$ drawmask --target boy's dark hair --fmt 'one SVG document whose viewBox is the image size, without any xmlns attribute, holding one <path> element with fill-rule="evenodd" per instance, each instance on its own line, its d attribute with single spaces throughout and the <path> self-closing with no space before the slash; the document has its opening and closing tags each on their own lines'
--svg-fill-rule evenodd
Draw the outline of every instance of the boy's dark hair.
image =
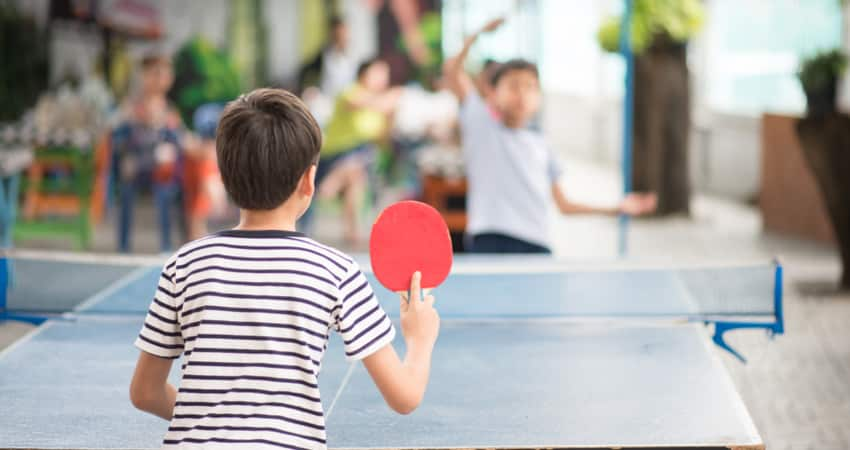
<svg viewBox="0 0 850 450">
<path fill-rule="evenodd" d="M 329 29 L 334 31 L 337 27 L 346 25 L 346 22 L 341 16 L 335 15 L 330 18 L 328 23 L 329 25 Z"/>
<path fill-rule="evenodd" d="M 374 65 L 379 63 L 383 63 L 385 61 L 379 57 L 372 57 L 362 62 L 358 67 L 356 75 L 357 79 L 360 80 L 369 68 Z"/>
<path fill-rule="evenodd" d="M 317 162 L 322 142 L 322 134 L 320 128 L 306 106 L 298 97 L 287 91 L 267 88 L 255 90 L 238 98 L 227 105 L 218 124 L 216 146 L 218 161 L 223 183 L 234 203 L 242 209 L 255 210 L 269 210 L 278 207 L 292 195 L 305 171 Z"/>
<path fill-rule="evenodd" d="M 141 66 L 143 70 L 150 68 L 159 64 L 171 62 L 171 58 L 163 52 L 151 52 L 144 55 L 141 61 Z"/>
<path fill-rule="evenodd" d="M 497 68 L 496 68 L 491 77 L 491 82 L 493 86 L 497 85 L 500 79 L 510 72 L 515 71 L 530 71 L 539 81 L 539 73 L 536 64 L 523 59 L 512 59 L 500 64 Z"/>
</svg>

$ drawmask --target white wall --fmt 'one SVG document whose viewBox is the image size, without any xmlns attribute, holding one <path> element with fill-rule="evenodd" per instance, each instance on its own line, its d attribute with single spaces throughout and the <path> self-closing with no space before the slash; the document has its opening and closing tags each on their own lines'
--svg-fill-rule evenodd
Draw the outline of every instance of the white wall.
<svg viewBox="0 0 850 450">
<path fill-rule="evenodd" d="M 695 191 L 714 194 L 745 201 L 751 200 L 758 193 L 760 165 L 760 118 L 716 113 L 696 113 L 692 115 L 690 154 L 690 166 L 691 178 Z M 556 152 L 563 156 L 587 160 L 620 168 L 622 135 L 622 103 L 618 101 L 601 101 L 560 93 L 547 93 L 544 97 L 543 125 L 548 142 Z M 569 167 L 565 174 L 569 177 Z"/>
<path fill-rule="evenodd" d="M 298 41 L 299 31 L 299 0 L 266 0 L 264 5 L 265 9 L 266 26 L 268 43 L 268 62 L 269 80 L 273 82 L 287 81 L 296 76 L 298 68 L 300 54 Z"/>
<path fill-rule="evenodd" d="M 760 148 L 759 135 L 761 121 L 757 118 L 717 114 L 695 120 L 691 130 L 690 149 L 690 170 L 692 183 L 696 191 L 716 194 L 745 201 L 750 199 L 756 194 L 759 184 Z M 543 125 L 548 142 L 557 153 L 563 157 L 576 158 L 619 168 L 621 159 L 622 113 L 620 102 L 609 102 L 597 105 L 585 98 L 559 94 L 546 94 Z M 569 176 L 569 167 L 565 175 Z"/>
<path fill-rule="evenodd" d="M 186 41 L 196 35 L 201 35 L 208 39 L 217 46 L 225 46 L 227 38 L 230 0 L 205 0 L 204 2 L 163 0 L 146 0 L 150 3 L 158 7 L 165 32 L 164 40 L 160 43 L 168 52 L 174 52 Z"/>
<path fill-rule="evenodd" d="M 363 60 L 376 56 L 378 47 L 378 33 L 377 20 L 373 11 L 366 7 L 364 0 L 342 0 L 342 13 L 349 26 L 351 43 L 351 50 L 354 55 Z"/>
<path fill-rule="evenodd" d="M 130 41 L 128 49 L 133 57 L 140 57 L 153 46 L 167 52 L 174 52 L 188 39 L 196 35 L 202 35 L 217 46 L 224 47 L 227 43 L 229 11 L 231 0 L 141 0 L 158 8 L 164 31 L 163 39 L 156 42 Z M 265 0 L 265 14 L 269 53 L 268 57 L 269 79 L 274 82 L 290 80 L 297 73 L 299 61 L 299 6 L 301 2 L 315 0 Z M 71 24 L 57 27 L 52 47 L 52 79 L 57 79 L 64 71 L 69 69 L 81 74 L 88 72 L 95 63 L 102 47 L 100 36 L 93 28 Z M 370 11 L 363 7 L 362 0 L 343 0 L 343 10 L 352 27 L 352 45 L 356 54 L 364 58 L 373 54 L 376 48 L 377 30 L 375 19 Z M 42 23 L 46 23 L 50 0 L 16 0 L 21 9 L 30 13 Z M 117 0 L 103 0 L 105 7 Z"/>
<path fill-rule="evenodd" d="M 226 45 L 229 0 L 180 1 L 160 0 L 145 0 L 158 8 L 164 32 L 162 39 L 154 42 L 138 40 L 129 40 L 127 46 L 132 59 L 140 58 L 153 47 L 165 52 L 173 53 L 190 37 L 200 34 L 219 46 Z M 90 72 L 99 57 L 102 46 L 101 36 L 94 27 L 68 22 L 54 27 L 51 45 L 51 80 L 55 81 L 69 70 L 81 76 Z M 48 0 L 27 1 L 19 0 L 26 10 L 33 12 L 45 23 L 48 12 Z M 108 6 L 109 1 L 103 3 Z"/>
</svg>

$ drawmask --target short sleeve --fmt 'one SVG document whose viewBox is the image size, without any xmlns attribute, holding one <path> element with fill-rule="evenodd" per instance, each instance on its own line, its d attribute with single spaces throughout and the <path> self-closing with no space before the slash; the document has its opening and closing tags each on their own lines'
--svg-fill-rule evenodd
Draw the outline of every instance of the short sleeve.
<svg viewBox="0 0 850 450">
<path fill-rule="evenodd" d="M 563 169 L 561 164 L 551 149 L 547 148 L 547 174 L 549 178 L 550 182 L 557 182 L 563 174 Z"/>
<path fill-rule="evenodd" d="M 495 121 L 489 108 L 482 98 L 476 92 L 471 92 L 465 96 L 460 108 L 459 117 L 461 125 L 466 133 L 471 128 L 475 129 L 483 127 L 495 122 Z"/>
<path fill-rule="evenodd" d="M 391 321 L 379 303 L 368 281 L 357 264 L 353 263 L 340 285 L 338 302 L 333 312 L 334 327 L 343 340 L 346 359 L 350 361 L 363 359 L 392 342 L 395 336 L 395 329 Z"/>
<path fill-rule="evenodd" d="M 174 278 L 175 274 L 176 258 L 172 258 L 164 267 L 160 276 L 157 288 L 145 319 L 144 324 L 134 345 L 141 350 L 159 357 L 175 359 L 180 356 L 184 348 L 184 344 L 178 319 L 179 303 L 179 297 L 175 287 Z"/>
</svg>

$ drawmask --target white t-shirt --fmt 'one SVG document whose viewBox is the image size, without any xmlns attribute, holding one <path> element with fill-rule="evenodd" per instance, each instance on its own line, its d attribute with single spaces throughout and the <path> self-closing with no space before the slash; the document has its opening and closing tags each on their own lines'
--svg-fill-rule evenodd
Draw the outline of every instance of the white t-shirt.
<svg viewBox="0 0 850 450">
<path fill-rule="evenodd" d="M 164 358 L 183 358 L 182 374 L 172 421 L 163 442 L 163 448 L 226 448 L 231 449 L 287 448 L 300 449 L 326 448 L 326 434 L 318 383 L 319 370 L 331 329 L 341 334 L 347 360 L 361 360 L 391 342 L 395 334 L 394 326 L 376 299 L 369 284 L 354 259 L 295 232 L 228 230 L 186 245 L 164 267 L 155 296 L 135 345 L 142 351 Z"/>
<path fill-rule="evenodd" d="M 353 83 L 356 79 L 357 65 L 357 61 L 348 53 L 329 48 L 323 54 L 322 68 L 320 84 L 320 88 L 324 95 L 334 98 Z"/>
<path fill-rule="evenodd" d="M 561 173 L 560 166 L 539 132 L 525 128 L 517 129 L 508 128 L 495 118 L 487 105 L 476 93 L 469 93 L 461 106 L 460 117 L 462 144 L 468 181 L 467 206 L 468 221 L 467 234 L 474 235 L 484 233 L 498 233 L 547 247 L 551 247 L 549 217 L 554 205 L 551 185 L 557 181 Z"/>
</svg>

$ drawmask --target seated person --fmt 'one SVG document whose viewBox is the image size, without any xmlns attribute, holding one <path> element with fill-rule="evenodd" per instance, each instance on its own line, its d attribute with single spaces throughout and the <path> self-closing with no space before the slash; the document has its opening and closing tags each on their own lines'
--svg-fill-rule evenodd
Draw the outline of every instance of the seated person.
<svg viewBox="0 0 850 450">
<path fill-rule="evenodd" d="M 343 195 L 344 207 L 345 237 L 348 244 L 356 246 L 360 243 L 359 216 L 368 182 L 368 168 L 374 156 L 374 147 L 387 135 L 389 116 L 394 112 L 402 89 L 389 87 L 389 65 L 380 59 L 371 59 L 361 64 L 357 72 L 357 81 L 337 98 L 333 114 L 326 128 L 316 178 L 319 198 L 326 199 Z"/>
</svg>

